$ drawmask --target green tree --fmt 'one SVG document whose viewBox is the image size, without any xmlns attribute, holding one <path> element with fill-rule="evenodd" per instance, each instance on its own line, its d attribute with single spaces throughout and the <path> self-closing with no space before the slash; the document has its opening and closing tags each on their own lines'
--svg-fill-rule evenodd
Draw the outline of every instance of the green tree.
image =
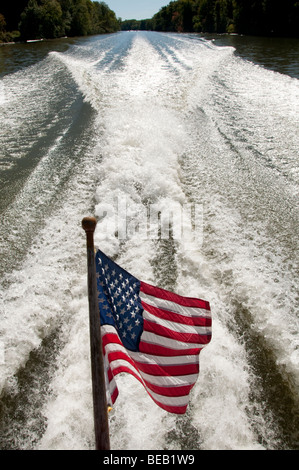
<svg viewBox="0 0 299 470">
<path fill-rule="evenodd" d="M 42 18 L 40 27 L 43 37 L 48 38 L 55 38 L 63 36 L 65 33 L 62 10 L 60 3 L 56 0 L 44 0 L 41 6 L 41 16 Z"/>
<path fill-rule="evenodd" d="M 4 15 L 3 16 L 0 12 L 0 42 L 5 41 L 6 41 L 6 23 Z"/>
<path fill-rule="evenodd" d="M 72 11 L 72 17 L 70 34 L 73 36 L 84 36 L 90 34 L 92 29 L 91 20 L 87 0 L 74 0 L 74 3 Z"/>
<path fill-rule="evenodd" d="M 181 0 L 178 4 L 178 10 L 180 18 L 181 28 L 182 32 L 192 32 L 193 30 L 193 17 L 195 13 L 195 4 L 194 0 Z"/>
<path fill-rule="evenodd" d="M 1 33 L 5 32 L 6 28 L 6 23 L 4 15 L 3 16 L 0 12 L 0 33 Z"/>
<path fill-rule="evenodd" d="M 21 20 L 19 25 L 19 29 L 21 34 L 21 38 L 26 40 L 29 39 L 39 39 L 43 37 L 41 29 L 42 19 L 42 14 L 41 7 L 38 5 L 36 0 L 30 0 L 27 6 L 21 15 Z"/>
</svg>

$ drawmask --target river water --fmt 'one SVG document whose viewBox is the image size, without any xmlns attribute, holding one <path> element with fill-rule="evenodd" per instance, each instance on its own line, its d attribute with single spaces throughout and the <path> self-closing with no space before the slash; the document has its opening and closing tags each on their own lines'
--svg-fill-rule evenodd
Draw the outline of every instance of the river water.
<svg viewBox="0 0 299 470">
<path fill-rule="evenodd" d="M 158 408 L 135 379 L 128 375 L 118 376 L 119 397 L 109 417 L 112 449 L 299 449 L 299 411 L 298 256 L 299 40 L 168 34 L 149 32 L 125 32 L 109 35 L 0 47 L 0 166 L 1 322 L 0 331 L 1 449 L 92 449 L 94 445 L 90 374 L 85 235 L 80 224 L 85 215 L 96 215 L 99 220 L 94 242 L 126 269 L 144 281 L 210 302 L 213 316 L 213 339 L 200 355 L 200 376 L 192 392 L 187 414 L 177 417 Z M 190 236 L 145 236 L 137 227 L 149 207 L 157 207 L 161 213 L 191 207 L 201 214 L 195 231 L 191 212 L 186 211 Z M 122 238 L 115 221 L 125 219 L 132 229 Z"/>
</svg>

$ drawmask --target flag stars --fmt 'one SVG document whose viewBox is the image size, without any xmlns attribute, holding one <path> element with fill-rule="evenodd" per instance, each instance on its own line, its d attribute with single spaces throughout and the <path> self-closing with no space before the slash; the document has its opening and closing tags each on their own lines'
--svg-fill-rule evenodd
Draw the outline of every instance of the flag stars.
<svg viewBox="0 0 299 470">
<path fill-rule="evenodd" d="M 132 276 L 127 273 L 114 263 L 103 255 L 98 252 L 96 256 L 97 281 L 99 296 L 99 305 L 101 316 L 101 324 L 110 324 L 116 328 L 117 332 L 125 347 L 132 350 L 136 350 L 137 346 L 137 342 L 141 335 L 143 323 L 142 309 L 139 297 L 139 282 Z"/>
</svg>

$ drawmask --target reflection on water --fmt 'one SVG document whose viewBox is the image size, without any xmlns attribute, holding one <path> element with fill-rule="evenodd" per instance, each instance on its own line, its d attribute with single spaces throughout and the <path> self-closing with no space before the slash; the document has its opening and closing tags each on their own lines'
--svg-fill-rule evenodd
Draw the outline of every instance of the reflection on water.
<svg viewBox="0 0 299 470">
<path fill-rule="evenodd" d="M 32 43 L 6 44 L 0 45 L 0 77 L 10 73 L 13 73 L 25 67 L 31 66 L 45 58 L 49 52 L 54 50 L 56 51 L 63 52 L 68 49 L 68 47 L 76 42 L 76 38 L 63 38 L 61 39 L 42 41 Z"/>
<path fill-rule="evenodd" d="M 236 49 L 236 54 L 243 58 L 270 69 L 290 76 L 295 78 L 299 78 L 299 40 L 296 38 L 282 38 L 256 37 L 232 35 L 207 35 L 206 38 L 214 40 L 215 44 L 220 45 L 231 46 Z"/>
<path fill-rule="evenodd" d="M 243 58 L 280 73 L 286 74 L 299 79 L 299 38 L 287 38 L 244 36 L 224 34 L 220 35 L 212 34 L 205 34 L 204 37 L 215 42 L 215 44 L 222 46 L 230 46 L 236 48 L 236 54 Z M 33 43 L 19 44 L 0 45 L 0 77 L 6 74 L 14 72 L 26 66 L 32 65 L 41 60 L 51 51 L 63 52 L 67 50 L 70 45 L 91 40 L 93 38 L 63 38 L 52 40 L 42 41 Z"/>
</svg>

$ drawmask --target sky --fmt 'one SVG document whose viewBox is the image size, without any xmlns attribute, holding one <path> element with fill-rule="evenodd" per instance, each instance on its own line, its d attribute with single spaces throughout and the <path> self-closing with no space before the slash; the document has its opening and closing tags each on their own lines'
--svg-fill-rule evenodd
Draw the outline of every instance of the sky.
<svg viewBox="0 0 299 470">
<path fill-rule="evenodd" d="M 170 0 L 104 0 L 108 7 L 115 12 L 117 18 L 122 18 L 122 20 L 129 19 L 137 19 L 137 20 L 150 18 L 162 8 L 170 3 Z"/>
</svg>

